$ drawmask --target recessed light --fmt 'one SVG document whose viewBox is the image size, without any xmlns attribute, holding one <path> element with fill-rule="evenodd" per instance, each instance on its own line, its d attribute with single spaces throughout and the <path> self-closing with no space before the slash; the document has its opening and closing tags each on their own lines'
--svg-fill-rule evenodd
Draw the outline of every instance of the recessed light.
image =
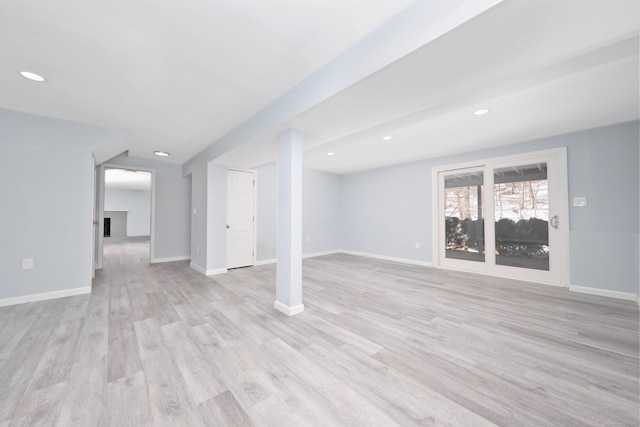
<svg viewBox="0 0 640 427">
<path fill-rule="evenodd" d="M 170 155 L 168 152 L 162 151 L 154 151 L 155 156 L 166 157 Z"/>
<path fill-rule="evenodd" d="M 44 82 L 45 78 L 35 73 L 27 71 L 20 71 L 19 74 L 23 77 L 30 80 L 38 82 Z"/>
<path fill-rule="evenodd" d="M 490 109 L 486 108 L 484 108 L 482 109 L 477 110 L 473 113 L 476 115 L 482 115 L 486 114 L 490 112 Z"/>
<path fill-rule="evenodd" d="M 327 155 L 332 156 L 336 154 L 333 152 L 328 152 Z"/>
<path fill-rule="evenodd" d="M 382 139 L 386 141 L 390 140 L 393 138 L 390 136 L 383 136 Z"/>
</svg>

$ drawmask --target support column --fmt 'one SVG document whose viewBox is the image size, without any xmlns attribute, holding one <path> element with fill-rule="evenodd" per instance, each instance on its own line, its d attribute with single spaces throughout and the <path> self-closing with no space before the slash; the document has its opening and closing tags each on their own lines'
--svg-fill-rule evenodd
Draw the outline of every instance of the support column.
<svg viewBox="0 0 640 427">
<path fill-rule="evenodd" d="M 290 316 L 300 313 L 305 309 L 302 303 L 302 189 L 301 183 L 302 175 L 302 150 L 304 137 L 302 131 L 295 129 L 289 129 L 279 135 L 278 154 L 278 214 L 277 249 L 276 298 L 274 305 L 276 309 Z"/>
</svg>

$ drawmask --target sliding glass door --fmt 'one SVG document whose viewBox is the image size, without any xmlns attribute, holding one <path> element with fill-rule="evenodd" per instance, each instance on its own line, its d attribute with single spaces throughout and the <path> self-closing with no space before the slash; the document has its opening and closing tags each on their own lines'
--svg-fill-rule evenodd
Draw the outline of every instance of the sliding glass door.
<svg viewBox="0 0 640 427">
<path fill-rule="evenodd" d="M 466 169 L 453 172 L 444 175 L 444 190 L 445 258 L 452 259 L 480 262 L 485 262 L 484 222 L 483 213 L 484 174 L 482 169 Z"/>
<path fill-rule="evenodd" d="M 565 150 L 552 150 L 523 156 L 486 160 L 482 164 L 454 166 L 437 169 L 434 173 L 438 182 L 437 198 L 438 266 L 562 285 L 566 275 L 567 250 L 566 239 L 567 224 Z M 560 205 L 561 194 L 565 195 L 565 205 Z"/>
<path fill-rule="evenodd" d="M 549 192 L 547 174 L 547 163 L 537 163 L 522 166 L 518 165 L 493 169 L 494 179 L 494 216 L 496 265 L 535 269 L 549 271 Z"/>
</svg>

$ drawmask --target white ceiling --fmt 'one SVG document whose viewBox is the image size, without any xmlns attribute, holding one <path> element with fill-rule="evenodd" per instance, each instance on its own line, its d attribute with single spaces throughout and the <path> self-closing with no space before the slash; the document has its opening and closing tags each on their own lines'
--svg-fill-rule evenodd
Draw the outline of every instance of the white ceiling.
<svg viewBox="0 0 640 427">
<path fill-rule="evenodd" d="M 242 167 L 258 166 L 266 158 L 276 161 L 275 134 L 289 124 L 305 130 L 304 166 L 312 168 L 342 173 L 507 144 L 637 119 L 639 115 L 638 24 L 638 2 L 622 0 L 610 2 L 574 0 L 507 0 L 348 89 L 291 120 L 283 126 L 227 153 L 216 161 Z M 479 108 L 491 108 L 491 113 L 477 117 L 472 113 Z M 391 135 L 393 140 L 385 142 L 381 137 Z"/>
<path fill-rule="evenodd" d="M 128 131 L 131 156 L 149 158 L 154 150 L 165 150 L 173 155 L 168 161 L 182 164 L 207 146 L 410 4 L 412 0 L 191 0 L 186 1 L 124 0 L 99 1 L 95 0 L 3 0 L 0 9 L 0 107 Z M 18 70 L 27 70 L 46 76 L 47 83 L 35 84 L 20 77 Z"/>
<path fill-rule="evenodd" d="M 6 0 L 0 14 L 0 107 L 128 131 L 129 156 L 150 158 L 153 150 L 166 150 L 173 154 L 168 161 L 181 164 L 220 138 L 414 2 L 406 0 L 259 0 L 159 2 Z M 638 56 L 639 6 L 637 0 L 505 0 L 494 7 L 332 97 L 262 133 L 216 159 L 218 163 L 247 169 L 276 159 L 276 133 L 293 125 L 305 131 L 305 166 L 340 173 L 505 144 L 630 120 L 638 119 Z M 40 73 L 49 81 L 38 84 L 20 78 L 16 71 L 24 69 Z M 473 110 L 483 107 L 492 109 L 486 116 L 473 116 Z M 392 141 L 382 142 L 383 135 L 392 135 Z"/>
</svg>

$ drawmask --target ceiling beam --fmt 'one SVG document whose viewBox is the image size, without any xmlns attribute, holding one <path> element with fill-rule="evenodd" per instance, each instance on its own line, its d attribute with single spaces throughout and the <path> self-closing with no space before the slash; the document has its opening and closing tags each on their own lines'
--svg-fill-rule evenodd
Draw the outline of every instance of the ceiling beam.
<svg viewBox="0 0 640 427">
<path fill-rule="evenodd" d="M 290 119 L 340 92 L 406 55 L 503 1 L 504 0 L 478 0 L 471 2 L 463 0 L 417 0 L 416 2 L 340 55 L 334 60 L 317 71 L 263 109 L 196 155 L 183 165 L 183 173 L 188 175 L 199 162 L 210 162 L 233 148 L 250 140 L 260 133 L 286 123 Z"/>
</svg>

